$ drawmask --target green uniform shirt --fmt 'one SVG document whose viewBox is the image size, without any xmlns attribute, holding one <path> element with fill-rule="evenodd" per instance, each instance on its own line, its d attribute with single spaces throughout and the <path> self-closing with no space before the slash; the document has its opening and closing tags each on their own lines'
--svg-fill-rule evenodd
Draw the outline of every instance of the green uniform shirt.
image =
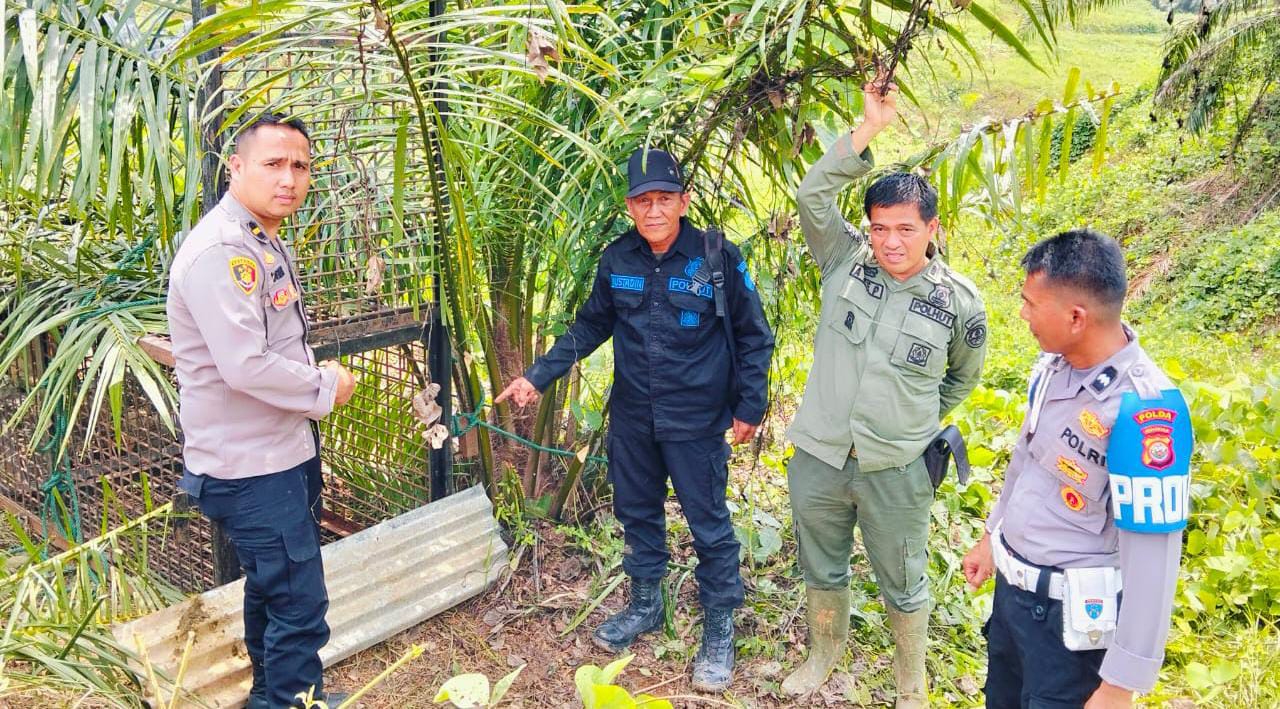
<svg viewBox="0 0 1280 709">
<path fill-rule="evenodd" d="M 822 272 L 822 306 L 815 339 L 815 353 L 802 404 L 787 434 L 796 446 L 838 470 L 854 448 L 862 470 L 871 471 L 906 465 L 918 457 L 939 430 L 939 419 L 957 405 L 978 383 L 986 350 L 986 316 L 981 296 L 973 283 L 953 271 L 935 253 L 923 270 L 902 283 L 885 273 L 877 263 L 869 243 L 837 210 L 839 191 L 871 169 L 870 155 L 854 156 L 848 132 L 807 173 L 797 193 L 800 222 L 807 243 Z"/>
</svg>

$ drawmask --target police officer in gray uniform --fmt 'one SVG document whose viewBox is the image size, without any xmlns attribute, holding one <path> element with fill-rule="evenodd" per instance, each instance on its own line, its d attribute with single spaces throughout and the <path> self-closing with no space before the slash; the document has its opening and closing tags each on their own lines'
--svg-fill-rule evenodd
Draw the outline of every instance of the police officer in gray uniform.
<svg viewBox="0 0 1280 709">
<path fill-rule="evenodd" d="M 297 704 L 299 693 L 325 699 L 334 707 L 345 695 L 324 691 L 319 651 L 330 635 L 324 616 L 328 605 L 319 546 L 321 476 L 318 435 L 313 424 L 349 400 L 356 385 L 351 373 L 335 362 L 318 366 L 306 341 L 308 326 L 291 249 L 276 236 L 281 222 L 301 206 L 310 182 L 310 142 L 302 122 L 264 115 L 248 124 L 238 136 L 230 164 L 229 193 L 187 234 L 171 266 L 167 310 L 180 393 L 180 415 L 184 438 L 184 474 L 179 487 L 197 500 L 202 513 L 221 525 L 233 543 L 246 577 L 244 603 L 245 642 L 254 672 L 248 709 L 276 709 Z"/>
<path fill-rule="evenodd" d="M 1026 272 L 1021 313 L 1044 352 L 1032 373 L 1028 411 L 1009 465 L 1001 494 L 986 523 L 987 533 L 965 557 L 962 569 L 974 589 L 995 572 L 997 577 L 993 611 L 985 629 L 988 645 L 987 707 L 1131 707 L 1134 693 L 1152 690 L 1162 663 L 1180 560 L 1181 536 L 1188 516 L 1189 465 L 1193 444 L 1189 412 L 1181 394 L 1139 345 L 1136 334 L 1120 320 L 1126 285 L 1123 254 L 1115 240 L 1090 230 L 1067 231 L 1034 245 L 1021 261 Z"/>
</svg>

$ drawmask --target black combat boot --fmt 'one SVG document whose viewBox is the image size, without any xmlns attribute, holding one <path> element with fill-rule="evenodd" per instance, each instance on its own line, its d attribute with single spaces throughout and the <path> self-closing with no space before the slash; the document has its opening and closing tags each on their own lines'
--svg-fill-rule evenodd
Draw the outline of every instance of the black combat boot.
<svg viewBox="0 0 1280 709">
<path fill-rule="evenodd" d="M 662 627 L 664 618 L 664 603 L 661 587 L 661 579 L 643 580 L 632 578 L 630 602 L 628 606 L 602 623 L 593 633 L 593 641 L 595 645 L 611 652 L 618 652 L 628 647 L 639 635 L 657 630 Z"/>
<path fill-rule="evenodd" d="M 271 709 L 266 686 L 266 676 L 264 664 L 257 658 L 251 657 L 253 680 L 251 691 L 245 709 Z"/>
<path fill-rule="evenodd" d="M 351 693 L 343 691 L 330 690 L 316 693 L 313 697 L 313 707 L 320 706 L 314 702 L 323 702 L 330 709 L 338 709 L 339 706 L 350 698 Z M 305 709 L 305 701 L 296 699 L 291 708 L 292 709 Z M 251 704 L 245 708 L 250 709 Z"/>
<path fill-rule="evenodd" d="M 695 657 L 693 672 L 693 686 L 696 691 L 719 692 L 726 690 L 731 682 L 735 659 L 733 613 L 733 608 L 705 608 L 704 613 L 704 625 L 701 645 Z"/>
</svg>

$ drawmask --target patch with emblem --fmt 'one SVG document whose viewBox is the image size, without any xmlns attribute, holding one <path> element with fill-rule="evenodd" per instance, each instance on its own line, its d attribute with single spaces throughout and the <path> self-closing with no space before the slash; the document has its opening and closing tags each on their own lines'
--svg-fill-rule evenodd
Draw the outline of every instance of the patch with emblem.
<svg viewBox="0 0 1280 709">
<path fill-rule="evenodd" d="M 1088 480 L 1089 474 L 1075 461 L 1060 455 L 1057 459 L 1057 466 L 1059 470 L 1069 478 L 1080 484 L 1084 484 Z"/>
<path fill-rule="evenodd" d="M 1107 366 L 1095 377 L 1089 385 L 1091 389 L 1097 393 L 1101 393 L 1111 385 L 1117 375 L 1117 371 L 1115 367 L 1111 366 Z"/>
<path fill-rule="evenodd" d="M 259 279 L 259 270 L 258 265 L 253 259 L 242 256 L 234 256 L 229 261 L 229 268 L 233 281 L 238 288 L 247 295 L 252 294 L 258 285 Z"/>
<path fill-rule="evenodd" d="M 844 320 L 844 324 L 847 329 L 852 330 L 853 325 L 855 320 L 855 316 L 853 311 L 848 311 Z"/>
<path fill-rule="evenodd" d="M 1085 498 L 1076 490 L 1069 486 L 1063 486 L 1061 490 L 1061 497 L 1064 504 L 1067 508 L 1075 512 L 1081 512 L 1086 506 Z"/>
<path fill-rule="evenodd" d="M 688 328 L 697 328 L 700 324 L 700 315 L 698 312 L 685 310 L 680 312 L 680 318 L 679 322 L 681 327 Z"/>
<path fill-rule="evenodd" d="M 702 265 L 704 261 L 703 257 L 699 256 L 690 260 L 684 269 L 684 274 L 690 278 L 694 278 L 695 274 Z"/>
<path fill-rule="evenodd" d="M 289 288 L 280 288 L 273 293 L 272 298 L 272 305 L 278 310 L 286 306 L 290 300 L 291 293 Z"/>
<path fill-rule="evenodd" d="M 943 284 L 936 284 L 928 297 L 928 301 L 934 305 L 943 308 L 950 307 L 952 298 L 952 292 L 950 288 Z"/>
<path fill-rule="evenodd" d="M 751 276 L 748 271 L 747 265 L 745 261 L 740 261 L 737 267 L 737 271 L 742 275 L 746 288 L 750 291 L 756 291 L 756 286 Z"/>
<path fill-rule="evenodd" d="M 932 352 L 932 348 L 921 343 L 912 343 L 906 356 L 907 362 L 913 365 L 925 367 Z"/>
<path fill-rule="evenodd" d="M 982 347 L 986 341 L 987 333 L 986 317 L 985 313 L 980 313 L 966 320 L 964 340 L 967 346 L 974 349 Z"/>
<path fill-rule="evenodd" d="M 270 265 L 275 263 L 275 257 L 268 251 L 263 251 L 262 253 L 264 264 Z"/>
<path fill-rule="evenodd" d="M 1097 620 L 1102 614 L 1104 603 L 1103 599 L 1097 598 L 1087 598 L 1083 600 L 1083 605 L 1086 615 L 1092 619 Z"/>
<path fill-rule="evenodd" d="M 1173 444 L 1173 427 L 1161 424 L 1151 424 L 1142 429 L 1142 463 L 1153 470 L 1163 470 L 1173 464 L 1175 459 Z"/>
<path fill-rule="evenodd" d="M 1188 406 L 1177 388 L 1162 390 L 1157 398 L 1143 399 L 1135 392 L 1124 392 L 1108 441 L 1109 481 L 1115 524 L 1119 529 L 1143 533 L 1164 533 L 1185 529 L 1190 508 L 1190 461 L 1193 452 L 1194 436 Z"/>
<path fill-rule="evenodd" d="M 924 317 L 950 328 L 954 325 L 956 316 L 949 311 L 939 307 L 919 298 L 913 298 L 909 307 L 910 312 Z"/>
<path fill-rule="evenodd" d="M 1102 423 L 1097 414 L 1087 409 L 1083 409 L 1080 413 L 1078 419 L 1083 430 L 1089 435 L 1099 439 L 1105 438 L 1110 431 Z"/>
</svg>

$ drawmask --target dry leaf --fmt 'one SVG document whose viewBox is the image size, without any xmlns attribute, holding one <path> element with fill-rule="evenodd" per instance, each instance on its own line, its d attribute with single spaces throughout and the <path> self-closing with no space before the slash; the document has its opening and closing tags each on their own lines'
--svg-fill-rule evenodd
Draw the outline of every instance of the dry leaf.
<svg viewBox="0 0 1280 709">
<path fill-rule="evenodd" d="M 724 22 L 724 28 L 727 32 L 732 30 L 743 22 L 746 13 L 736 12 L 726 16 Z"/>
<path fill-rule="evenodd" d="M 531 27 L 527 37 L 527 50 L 526 57 L 530 65 L 541 81 L 545 82 L 550 73 L 550 66 L 547 59 L 559 61 L 561 57 L 555 42 L 555 38 L 539 29 Z"/>
<path fill-rule="evenodd" d="M 779 109 L 783 106 L 785 97 L 782 91 L 778 89 L 768 89 L 766 93 L 769 100 L 774 109 Z"/>
<path fill-rule="evenodd" d="M 429 425 L 434 423 L 442 416 L 442 408 L 435 400 L 440 390 L 440 384 L 432 383 L 412 398 L 413 414 L 423 425 Z"/>
<path fill-rule="evenodd" d="M 368 258 L 365 276 L 366 283 L 365 288 L 365 292 L 367 296 L 375 296 L 380 290 L 384 281 L 383 272 L 385 268 L 385 262 L 379 255 L 375 254 Z"/>
<path fill-rule="evenodd" d="M 786 240 L 793 226 L 793 219 L 790 214 L 779 212 L 774 212 L 769 221 L 767 227 L 767 231 L 771 236 L 780 240 Z"/>
<path fill-rule="evenodd" d="M 381 31 L 385 36 L 390 28 L 390 22 L 384 10 L 376 4 L 373 4 L 373 10 L 375 25 L 377 29 Z"/>
<path fill-rule="evenodd" d="M 429 427 L 423 434 L 424 438 L 428 443 L 432 449 L 440 449 L 449 437 L 449 430 L 443 425 L 438 423 Z"/>
<path fill-rule="evenodd" d="M 803 127 L 795 134 L 791 153 L 792 157 L 796 157 L 806 145 L 816 141 L 816 132 L 810 123 L 805 123 Z"/>
</svg>

